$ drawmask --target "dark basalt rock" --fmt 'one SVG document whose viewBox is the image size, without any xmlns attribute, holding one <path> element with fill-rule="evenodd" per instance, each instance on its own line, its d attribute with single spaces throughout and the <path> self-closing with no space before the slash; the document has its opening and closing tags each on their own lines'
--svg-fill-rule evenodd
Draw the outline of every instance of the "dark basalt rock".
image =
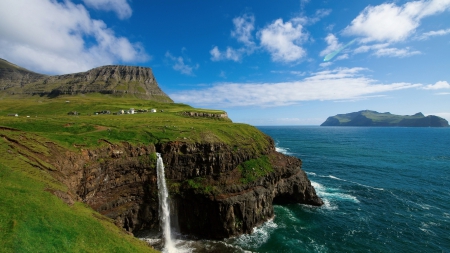
<svg viewBox="0 0 450 253">
<path fill-rule="evenodd" d="M 152 156 L 156 152 L 161 152 L 165 165 L 166 176 L 173 204 L 172 214 L 178 219 L 179 230 L 183 233 L 203 238 L 221 239 L 245 233 L 251 233 L 253 228 L 273 217 L 273 204 L 299 203 L 318 206 L 324 204 L 317 195 L 306 175 L 301 169 L 301 161 L 294 157 L 289 157 L 275 151 L 272 140 L 263 153 L 247 151 L 235 151 L 224 143 L 194 143 L 173 142 L 152 146 L 133 146 L 126 143 L 118 144 L 109 144 L 108 147 L 94 150 L 85 150 L 80 154 L 60 150 L 56 145 L 50 162 L 58 169 L 52 173 L 55 177 L 68 185 L 69 189 L 76 194 L 78 198 L 99 212 L 114 220 L 117 225 L 131 232 L 137 232 L 143 229 L 159 228 L 156 162 Z M 241 163 L 263 155 L 269 156 L 273 171 L 255 181 L 244 184 L 240 181 L 241 173 L 237 167 Z M 201 178 L 203 183 L 213 187 L 214 191 L 203 191 L 190 186 L 187 181 L 195 178 Z"/>
</svg>

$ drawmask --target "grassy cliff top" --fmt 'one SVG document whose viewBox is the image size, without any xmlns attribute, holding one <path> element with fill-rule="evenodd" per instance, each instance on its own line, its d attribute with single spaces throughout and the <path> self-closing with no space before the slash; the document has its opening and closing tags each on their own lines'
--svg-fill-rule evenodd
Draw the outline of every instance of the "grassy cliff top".
<svg viewBox="0 0 450 253">
<path fill-rule="evenodd" d="M 0 99 L 0 126 L 12 128 L 37 134 L 53 141 L 64 147 L 71 149 L 76 147 L 93 148 L 103 144 L 100 140 L 104 139 L 114 143 L 125 141 L 134 144 L 162 143 L 172 141 L 180 141 L 192 143 L 218 142 L 238 146 L 251 143 L 257 149 L 267 144 L 263 134 L 254 127 L 244 124 L 234 124 L 226 116 L 226 111 L 216 110 L 198 109 L 184 104 L 168 103 L 161 103 L 153 101 L 128 98 L 112 98 L 107 95 L 89 94 L 90 95 L 62 96 L 51 99 L 37 96 L 19 99 L 8 98 Z M 122 110 L 126 111 L 132 108 L 136 111 L 140 109 L 149 111 L 144 113 L 113 115 Z M 95 113 L 109 110 L 110 114 L 95 114 Z M 185 112 L 193 112 L 196 116 L 187 116 Z M 67 115 L 71 112 L 77 112 L 78 115 Z M 153 114 L 150 109 L 157 109 Z"/>
<path fill-rule="evenodd" d="M 264 150 L 269 143 L 265 135 L 253 126 L 232 123 L 226 116 L 226 112 L 219 110 L 198 109 L 184 104 L 167 103 L 131 98 L 120 98 L 92 93 L 88 95 L 60 96 L 51 99 L 46 97 L 32 96 L 25 98 L 0 98 L 0 154 L 0 204 L 0 242 L 4 252 L 154 252 L 147 245 L 117 228 L 111 220 L 100 215 L 84 204 L 77 202 L 69 206 L 52 193 L 56 191 L 67 192 L 67 186 L 51 177 L 48 171 L 37 168 L 44 167 L 51 171 L 53 166 L 42 161 L 27 158 L 36 156 L 18 152 L 11 146 L 11 141 L 24 148 L 22 152 L 35 152 L 39 155 L 48 155 L 44 143 L 53 142 L 64 148 L 77 152 L 89 148 L 95 148 L 107 144 L 103 140 L 113 143 L 127 142 L 133 144 L 153 144 L 174 141 L 193 143 L 225 143 L 241 149 Z M 132 108 L 148 110 L 142 113 L 114 115 L 114 113 Z M 110 114 L 94 114 L 102 111 L 109 111 Z M 75 111 L 79 115 L 67 115 Z M 153 114 L 150 109 L 157 109 Z"/>
</svg>

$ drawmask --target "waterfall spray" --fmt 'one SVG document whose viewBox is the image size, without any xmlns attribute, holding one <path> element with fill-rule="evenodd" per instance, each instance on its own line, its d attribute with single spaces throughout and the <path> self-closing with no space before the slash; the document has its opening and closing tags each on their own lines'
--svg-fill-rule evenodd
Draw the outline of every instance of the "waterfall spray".
<svg viewBox="0 0 450 253">
<path fill-rule="evenodd" d="M 164 252 L 168 253 L 172 253 L 177 252 L 171 237 L 170 218 L 169 198 L 165 179 L 164 164 L 161 155 L 157 152 L 157 179 L 159 202 L 160 210 L 159 215 L 160 217 L 161 227 L 164 239 Z"/>
</svg>

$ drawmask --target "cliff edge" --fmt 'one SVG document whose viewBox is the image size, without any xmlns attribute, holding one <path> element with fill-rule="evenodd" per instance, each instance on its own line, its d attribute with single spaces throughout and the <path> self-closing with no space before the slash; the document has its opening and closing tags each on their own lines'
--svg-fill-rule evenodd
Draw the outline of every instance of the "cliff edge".
<svg viewBox="0 0 450 253">
<path fill-rule="evenodd" d="M 150 68 L 122 66 L 104 66 L 85 72 L 65 75 L 51 76 L 36 74 L 5 61 L 0 61 L 0 96 L 0 142 L 4 156 L 0 156 L 0 163 L 24 164 L 31 177 L 37 171 L 46 176 L 44 180 L 49 185 L 46 190 L 70 205 L 81 201 L 131 234 L 142 230 L 158 229 L 160 224 L 156 164 L 157 158 L 156 153 L 160 153 L 165 165 L 166 179 L 172 201 L 172 212 L 181 233 L 201 238 L 220 239 L 252 232 L 253 228 L 273 217 L 273 204 L 298 203 L 317 206 L 323 205 L 302 168 L 300 159 L 276 152 L 273 140 L 253 126 L 232 123 L 225 111 L 193 108 L 187 105 L 173 103 L 158 86 Z M 118 113 L 128 108 L 135 108 L 126 113 Z"/>
<path fill-rule="evenodd" d="M 267 145 L 261 150 L 239 150 L 224 143 L 189 143 L 177 141 L 162 144 L 134 145 L 125 142 L 115 144 L 105 141 L 102 148 L 82 149 L 80 153 L 69 150 L 49 141 L 38 141 L 35 135 L 12 129 L 0 128 L 0 135 L 10 148 L 10 154 L 21 154 L 22 158 L 40 170 L 45 171 L 68 187 L 68 192 L 51 191 L 67 203 L 84 202 L 103 215 L 114 220 L 115 224 L 127 231 L 135 233 L 145 229 L 159 229 L 159 214 L 155 151 L 161 154 L 165 163 L 166 178 L 172 200 L 172 215 L 176 218 L 181 233 L 199 238 L 220 239 L 252 232 L 253 228 L 272 218 L 274 214 L 273 204 L 297 203 L 318 206 L 324 204 L 317 195 L 301 166 L 299 159 L 276 152 L 271 138 L 266 135 Z M 254 165 L 267 166 L 268 170 Z"/>
</svg>

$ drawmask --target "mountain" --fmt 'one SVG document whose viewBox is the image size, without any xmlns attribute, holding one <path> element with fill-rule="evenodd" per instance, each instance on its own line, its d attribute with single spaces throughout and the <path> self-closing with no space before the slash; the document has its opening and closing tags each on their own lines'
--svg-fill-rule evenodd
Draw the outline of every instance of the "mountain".
<svg viewBox="0 0 450 253">
<path fill-rule="evenodd" d="M 56 97 L 62 95 L 69 95 L 93 93 L 109 94 L 121 97 L 133 97 L 150 100 L 165 102 L 173 102 L 159 87 L 151 69 L 146 67 L 112 65 L 95 68 L 85 72 L 61 75 L 49 76 L 32 72 L 0 58 L 0 93 L 8 95 L 20 95 L 24 96 L 35 95 L 52 97 Z"/>
<path fill-rule="evenodd" d="M 400 127 L 449 127 L 448 121 L 440 117 L 432 115 L 426 116 L 419 112 L 413 115 L 395 115 L 388 112 L 384 113 L 380 113 L 375 111 L 365 110 L 344 114 L 339 114 L 334 116 L 328 117 L 325 122 L 320 125 L 323 126 L 386 126 L 391 127 L 395 126 Z"/>
</svg>

